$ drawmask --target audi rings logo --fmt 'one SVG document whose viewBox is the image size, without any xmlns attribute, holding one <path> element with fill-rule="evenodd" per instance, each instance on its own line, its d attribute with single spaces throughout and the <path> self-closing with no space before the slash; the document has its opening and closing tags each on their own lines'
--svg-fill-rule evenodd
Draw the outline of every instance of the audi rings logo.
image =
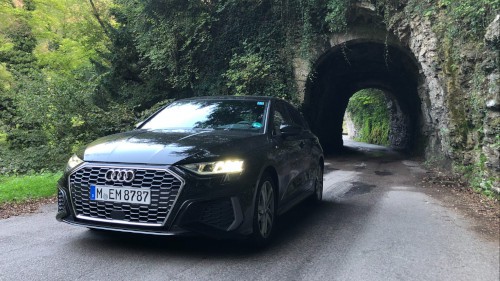
<svg viewBox="0 0 500 281">
<path fill-rule="evenodd" d="M 133 170 L 117 169 L 111 169 L 106 172 L 105 177 L 106 181 L 118 182 L 122 182 L 129 183 L 133 181 L 135 177 L 135 174 Z"/>
</svg>

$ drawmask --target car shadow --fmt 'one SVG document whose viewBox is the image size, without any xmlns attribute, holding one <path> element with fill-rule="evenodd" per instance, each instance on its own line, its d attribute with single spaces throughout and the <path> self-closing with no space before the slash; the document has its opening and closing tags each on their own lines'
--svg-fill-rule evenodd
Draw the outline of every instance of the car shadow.
<svg viewBox="0 0 500 281">
<path fill-rule="evenodd" d="M 66 244 L 78 249 L 84 249 L 89 254 L 99 256 L 108 256 L 107 252 L 119 252 L 126 255 L 157 256 L 193 259 L 192 258 L 230 259 L 240 257 L 256 257 L 285 249 L 290 246 L 297 247 L 309 247 L 309 239 L 326 235 L 334 236 L 339 227 L 357 219 L 352 217 L 350 210 L 351 204 L 347 202 L 323 201 L 318 204 L 312 204 L 308 201 L 304 201 L 280 217 L 277 222 L 275 234 L 272 241 L 267 247 L 257 248 L 245 240 L 219 240 L 205 237 L 191 236 L 182 237 L 164 236 L 156 236 L 93 230 L 84 231 L 70 243 Z"/>
</svg>

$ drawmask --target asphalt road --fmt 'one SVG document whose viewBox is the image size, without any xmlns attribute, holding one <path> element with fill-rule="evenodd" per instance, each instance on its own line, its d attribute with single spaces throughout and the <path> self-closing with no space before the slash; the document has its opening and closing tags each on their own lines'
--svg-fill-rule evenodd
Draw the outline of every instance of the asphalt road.
<svg viewBox="0 0 500 281">
<path fill-rule="evenodd" d="M 220 241 L 196 237 L 180 238 L 102 233 L 60 223 L 54 220 L 56 205 L 45 205 L 39 213 L 0 220 L 0 280 L 237 280 L 492 280 L 499 281 L 499 241 L 488 239 L 473 231 L 472 222 L 454 210 L 444 207 L 441 202 L 426 194 L 415 184 L 425 171 L 417 163 L 405 159 L 395 152 L 376 146 L 347 142 L 353 149 L 344 156 L 328 159 L 325 176 L 324 202 L 317 206 L 302 204 L 281 217 L 278 227 L 279 231 L 273 244 L 264 250 L 253 249 L 238 241 Z"/>
</svg>

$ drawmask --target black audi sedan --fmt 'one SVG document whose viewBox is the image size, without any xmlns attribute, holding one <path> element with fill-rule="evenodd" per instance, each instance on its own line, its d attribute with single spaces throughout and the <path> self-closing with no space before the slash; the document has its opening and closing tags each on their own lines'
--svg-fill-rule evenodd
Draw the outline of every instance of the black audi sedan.
<svg viewBox="0 0 500 281">
<path fill-rule="evenodd" d="M 321 146 L 298 110 L 284 100 L 268 97 L 226 97 L 200 97 L 175 101 L 154 114 L 131 131 L 112 135 L 98 139 L 70 158 L 63 176 L 58 183 L 58 208 L 57 219 L 70 224 L 96 229 L 138 233 L 166 235 L 199 234 L 222 238 L 229 237 L 249 237 L 259 244 L 265 244 L 273 236 L 277 217 L 304 199 L 318 201 L 322 200 L 324 159 Z"/>
</svg>

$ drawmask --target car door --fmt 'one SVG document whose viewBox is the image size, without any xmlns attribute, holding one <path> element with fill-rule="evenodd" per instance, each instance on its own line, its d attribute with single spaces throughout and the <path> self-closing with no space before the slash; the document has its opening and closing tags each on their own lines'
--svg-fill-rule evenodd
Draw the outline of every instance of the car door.
<svg viewBox="0 0 500 281">
<path fill-rule="evenodd" d="M 319 162 L 317 163 L 318 159 L 313 155 L 317 154 L 312 150 L 316 143 L 316 138 L 309 129 L 305 120 L 299 111 L 291 105 L 286 103 L 285 106 L 291 119 L 291 123 L 302 128 L 301 133 L 295 137 L 298 142 L 301 149 L 297 155 L 300 166 L 298 169 L 299 173 L 296 180 L 298 187 L 302 192 L 307 193 L 314 187 L 315 175 L 316 169 Z"/>
<path fill-rule="evenodd" d="M 282 128 L 293 123 L 285 104 L 277 100 L 272 107 L 272 136 L 275 147 L 275 163 L 280 179 L 280 196 L 282 206 L 292 202 L 301 192 L 301 180 L 300 176 L 303 169 L 303 164 L 300 162 L 303 157 L 303 142 L 301 139 L 300 135 L 284 136 L 281 132 Z"/>
</svg>

